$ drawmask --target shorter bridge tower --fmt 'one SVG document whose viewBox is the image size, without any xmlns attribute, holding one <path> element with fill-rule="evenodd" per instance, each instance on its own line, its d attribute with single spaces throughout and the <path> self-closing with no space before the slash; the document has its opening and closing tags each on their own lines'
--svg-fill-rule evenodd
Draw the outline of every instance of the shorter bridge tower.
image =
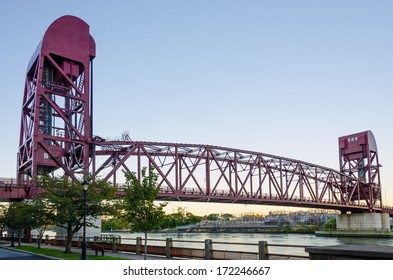
<svg viewBox="0 0 393 280">
<path fill-rule="evenodd" d="M 350 232 L 357 231 L 369 231 L 373 232 L 390 231 L 389 215 L 386 213 L 376 213 L 376 210 L 382 208 L 381 184 L 379 170 L 381 166 L 379 163 L 376 141 L 371 130 L 340 137 L 339 140 L 340 171 L 348 177 L 357 178 L 357 188 L 350 184 L 341 184 L 346 187 L 342 192 L 348 196 L 348 200 L 352 203 L 367 204 L 368 213 L 343 213 L 337 217 L 337 230 Z"/>
<path fill-rule="evenodd" d="M 347 187 L 346 191 L 351 201 L 362 201 L 368 204 L 371 213 L 375 207 L 382 207 L 381 185 L 379 168 L 380 169 L 376 142 L 373 133 L 369 131 L 362 132 L 345 136 L 339 138 L 340 171 L 350 177 L 358 178 L 360 184 L 359 188 L 355 188 Z"/>
</svg>

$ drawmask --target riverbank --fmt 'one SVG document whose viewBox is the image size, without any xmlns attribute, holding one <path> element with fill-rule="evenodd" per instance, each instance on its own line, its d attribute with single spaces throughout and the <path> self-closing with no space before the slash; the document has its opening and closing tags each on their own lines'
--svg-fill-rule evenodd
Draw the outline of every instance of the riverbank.
<svg viewBox="0 0 393 280">
<path fill-rule="evenodd" d="M 167 233 L 171 234 L 184 233 L 239 233 L 246 234 L 250 233 L 275 234 L 315 234 L 316 230 L 314 229 L 308 229 L 296 228 L 292 229 L 280 228 L 266 229 L 254 228 L 250 229 L 246 228 L 214 228 L 212 229 L 194 229 L 186 230 L 166 229 L 157 231 L 153 231 L 150 233 L 160 233 L 164 234 Z M 132 231 L 129 230 L 115 230 L 111 231 L 102 232 L 104 234 L 128 233 Z"/>
<path fill-rule="evenodd" d="M 361 238 L 393 238 L 393 232 L 383 231 L 347 231 L 341 230 L 339 231 L 316 231 L 315 234 L 316 236 L 325 237 L 350 237 L 354 238 L 358 237 Z"/>
<path fill-rule="evenodd" d="M 278 234 L 314 234 L 316 230 L 300 229 L 256 229 L 238 228 L 234 229 L 228 228 L 219 228 L 215 229 L 204 229 L 185 231 L 175 231 L 178 233 L 182 232 L 201 233 L 259 233 Z"/>
</svg>

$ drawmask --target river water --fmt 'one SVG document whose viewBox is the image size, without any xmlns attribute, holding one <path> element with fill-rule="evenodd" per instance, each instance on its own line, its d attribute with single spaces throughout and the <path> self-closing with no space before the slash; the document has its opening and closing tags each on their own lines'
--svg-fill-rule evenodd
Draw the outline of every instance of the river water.
<svg viewBox="0 0 393 280">
<path fill-rule="evenodd" d="M 393 238 L 363 238 L 341 237 L 317 237 L 312 234 L 284 234 L 254 233 L 148 233 L 148 244 L 155 245 L 165 246 L 165 242 L 155 240 L 164 240 L 167 238 L 173 238 L 173 247 L 204 248 L 204 243 L 187 242 L 188 241 L 195 241 L 204 242 L 205 239 L 211 239 L 213 242 L 213 249 L 222 250 L 228 250 L 248 252 L 258 252 L 258 247 L 257 245 L 259 241 L 266 241 L 270 244 L 313 246 L 321 246 L 347 244 L 370 245 L 380 245 L 393 246 Z M 306 256 L 307 254 L 303 248 L 277 247 L 269 247 L 269 253 L 301 255 Z M 136 237 L 144 237 L 144 233 L 109 232 L 102 234 L 121 236 L 123 243 L 130 243 L 135 244 Z M 251 243 L 256 245 L 233 245 L 229 243 Z M 181 241 L 185 242 L 177 242 L 177 240 Z M 218 244 L 220 243 L 227 243 L 225 244 Z"/>
</svg>

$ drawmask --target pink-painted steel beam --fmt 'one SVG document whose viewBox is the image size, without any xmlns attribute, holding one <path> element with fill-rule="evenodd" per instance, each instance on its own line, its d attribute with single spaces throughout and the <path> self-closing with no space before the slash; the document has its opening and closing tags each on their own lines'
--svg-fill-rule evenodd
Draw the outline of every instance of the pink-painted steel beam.
<svg viewBox="0 0 393 280">
<path fill-rule="evenodd" d="M 265 204 L 334 209 L 343 211 L 364 212 L 369 212 L 372 204 L 374 211 L 379 212 L 384 211 L 383 205 L 363 199 L 357 193 L 364 194 L 364 182 L 333 169 L 301 161 L 273 155 L 243 150 L 203 145 L 130 141 L 96 141 L 95 161 L 100 158 L 104 163 L 92 172 L 96 176 L 104 176 L 107 181 L 126 166 L 128 170 L 137 173 L 142 162 L 144 166 L 153 165 L 159 176 L 158 186 L 160 189 L 159 198 L 167 200 L 190 201 L 206 201 L 215 202 Z M 106 159 L 111 159 L 110 167 Z M 109 167 L 108 172 L 104 171 Z"/>
</svg>

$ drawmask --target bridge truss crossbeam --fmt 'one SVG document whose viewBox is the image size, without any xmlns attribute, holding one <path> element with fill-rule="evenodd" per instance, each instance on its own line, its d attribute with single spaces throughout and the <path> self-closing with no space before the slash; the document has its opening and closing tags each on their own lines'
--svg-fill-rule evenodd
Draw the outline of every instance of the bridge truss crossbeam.
<svg viewBox="0 0 393 280">
<path fill-rule="evenodd" d="M 183 201 L 201 201 L 252 204 L 265 204 L 335 209 L 343 211 L 369 211 L 373 206 L 373 211 L 382 211 L 382 206 L 363 199 L 366 188 L 362 182 L 333 169 L 301 161 L 273 155 L 249 151 L 215 146 L 131 141 L 102 141 L 95 143 L 95 153 L 93 159 L 93 175 L 102 177 L 121 187 L 119 183 L 119 172 L 126 171 L 134 172 L 140 180 L 142 166 L 153 166 L 159 177 L 158 186 L 160 190 L 159 199 Z"/>
</svg>

